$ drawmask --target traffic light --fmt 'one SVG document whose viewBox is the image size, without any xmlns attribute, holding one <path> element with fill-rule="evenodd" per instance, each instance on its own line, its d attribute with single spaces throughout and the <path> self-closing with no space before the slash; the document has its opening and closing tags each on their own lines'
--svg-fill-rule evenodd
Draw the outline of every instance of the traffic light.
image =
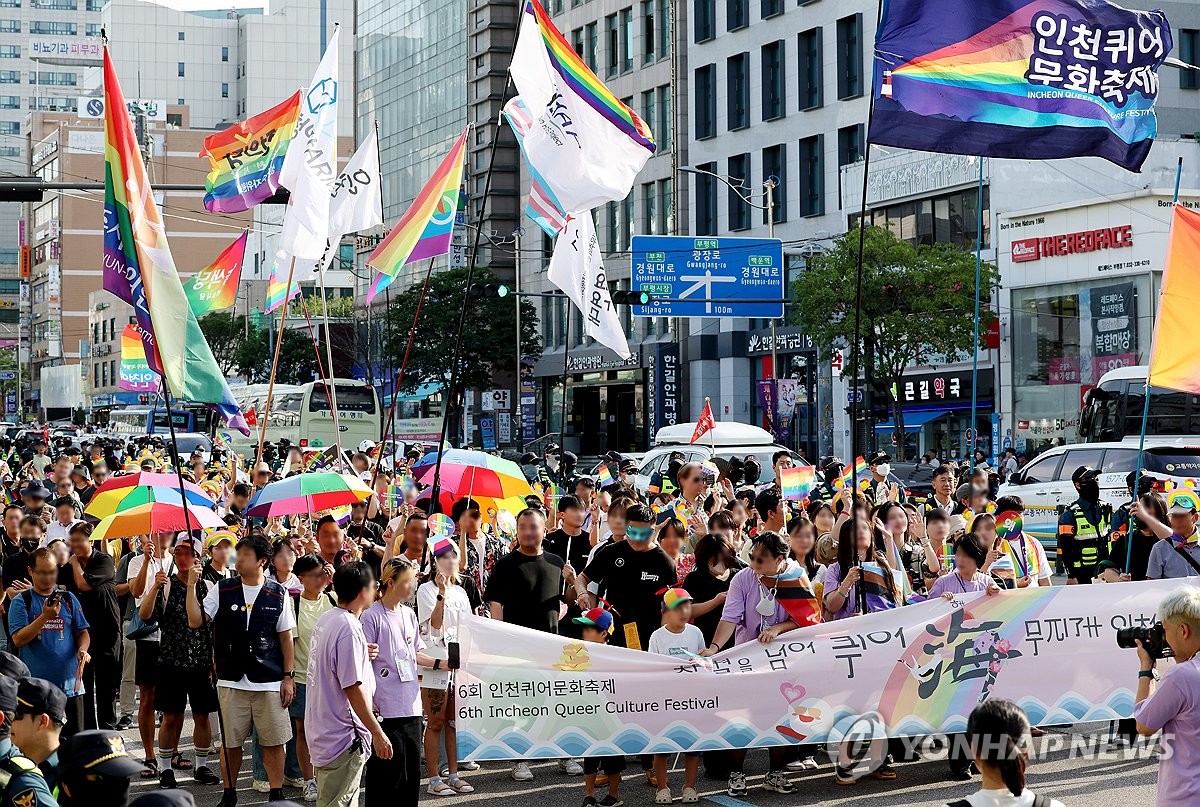
<svg viewBox="0 0 1200 807">
<path fill-rule="evenodd" d="M 649 293 L 643 290 L 619 290 L 612 293 L 612 302 L 617 305 L 644 305 L 649 304 L 651 298 Z"/>
<path fill-rule="evenodd" d="M 496 283 L 473 283 L 469 289 L 468 298 L 473 299 L 503 298 L 509 296 L 510 290 L 507 285 Z"/>
</svg>

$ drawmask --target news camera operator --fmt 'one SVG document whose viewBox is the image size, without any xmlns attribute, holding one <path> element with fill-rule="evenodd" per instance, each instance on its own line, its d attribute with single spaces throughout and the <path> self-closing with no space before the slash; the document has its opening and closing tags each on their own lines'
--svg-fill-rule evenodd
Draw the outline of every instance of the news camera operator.
<svg viewBox="0 0 1200 807">
<path fill-rule="evenodd" d="M 1148 628 L 1136 628 L 1118 633 L 1118 643 L 1128 647 L 1128 633 L 1135 638 L 1141 663 L 1135 702 L 1134 716 L 1138 734 L 1148 737 L 1161 730 L 1163 746 L 1169 746 L 1170 753 L 1160 753 L 1159 762 L 1157 803 L 1160 807 L 1200 803 L 1200 696 L 1200 660 L 1196 657 L 1200 648 L 1200 587 L 1183 586 L 1168 593 L 1158 605 L 1159 624 Z M 1156 660 L 1172 653 L 1176 662 L 1159 680 L 1155 671 Z"/>
</svg>

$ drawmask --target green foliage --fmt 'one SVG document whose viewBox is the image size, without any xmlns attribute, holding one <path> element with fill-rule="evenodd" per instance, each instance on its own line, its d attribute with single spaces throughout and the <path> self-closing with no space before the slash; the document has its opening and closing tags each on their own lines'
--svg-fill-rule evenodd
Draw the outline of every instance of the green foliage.
<svg viewBox="0 0 1200 807">
<path fill-rule="evenodd" d="M 201 317 L 199 323 L 220 368 L 226 376 L 239 375 L 246 377 L 249 383 L 267 382 L 270 377 L 275 344 L 269 332 L 255 324 L 253 317 L 248 323 L 245 317 L 226 312 L 217 312 Z M 307 329 L 289 329 L 284 332 L 276 382 L 287 384 L 306 383 L 319 375 L 316 355 Z"/>
<path fill-rule="evenodd" d="M 401 392 L 408 393 L 425 383 L 438 382 L 448 384 L 459 319 L 465 297 L 466 269 L 449 269 L 432 275 L 414 338 Z M 467 310 L 460 377 L 460 387 L 481 389 L 493 385 L 495 374 L 515 371 L 515 297 L 466 300 Z M 385 353 L 398 368 L 403 360 L 422 287 L 416 284 L 409 288 L 392 294 L 384 337 Z M 521 355 L 539 358 L 542 350 L 535 306 L 521 299 Z M 487 268 L 475 268 L 472 283 L 496 282 L 497 278 Z"/>
</svg>

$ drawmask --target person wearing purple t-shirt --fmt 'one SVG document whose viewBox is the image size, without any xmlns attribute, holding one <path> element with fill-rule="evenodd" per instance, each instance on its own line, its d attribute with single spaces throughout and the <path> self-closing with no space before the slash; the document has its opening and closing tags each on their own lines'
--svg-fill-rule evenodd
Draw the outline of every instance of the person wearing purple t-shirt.
<svg viewBox="0 0 1200 807">
<path fill-rule="evenodd" d="M 368 757 L 371 753 L 388 760 L 393 754 L 392 744 L 372 712 L 375 684 L 368 645 L 359 616 L 375 598 L 376 586 L 370 566 L 362 561 L 350 561 L 338 567 L 333 575 L 333 585 L 339 605 L 318 618 L 310 644 L 307 676 L 305 721 L 310 759 L 315 769 L 319 804 L 325 807 L 357 807 L 361 777 Z"/>
<path fill-rule="evenodd" d="M 1170 753 L 1160 753 L 1159 760 L 1157 806 L 1200 804 L 1200 718 L 1200 644 L 1200 587 L 1185 585 L 1168 593 L 1158 605 L 1158 616 L 1163 626 L 1166 641 L 1173 651 L 1175 663 L 1162 677 L 1152 694 L 1156 662 L 1139 641 L 1138 654 L 1141 663 L 1135 700 L 1134 716 L 1138 733 L 1148 737 L 1162 730 L 1162 745 L 1169 746 Z"/>
<path fill-rule="evenodd" d="M 363 614 L 362 627 L 367 641 L 378 648 L 372 663 L 375 684 L 374 705 L 381 719 L 382 728 L 392 744 L 393 754 L 389 760 L 374 756 L 367 762 L 365 781 L 366 807 L 407 807 L 418 804 L 421 781 L 422 721 L 422 702 L 417 667 L 436 668 L 441 662 L 426 655 L 415 611 L 405 603 L 412 599 L 416 583 L 416 566 L 404 557 L 391 559 L 381 570 L 381 597 Z"/>
<path fill-rule="evenodd" d="M 956 595 L 981 592 L 987 592 L 989 595 L 999 593 L 1000 589 L 997 583 L 989 576 L 980 571 L 981 563 L 986 561 L 987 553 L 974 534 L 965 534 L 955 542 L 954 551 L 955 566 L 937 579 L 928 590 L 927 599 L 942 597 L 952 601 Z"/>
</svg>

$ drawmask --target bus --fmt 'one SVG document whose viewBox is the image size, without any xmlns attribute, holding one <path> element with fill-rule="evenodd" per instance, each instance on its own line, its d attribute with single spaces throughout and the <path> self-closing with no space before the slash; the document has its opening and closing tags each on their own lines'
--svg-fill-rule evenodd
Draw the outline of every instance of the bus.
<svg viewBox="0 0 1200 807">
<path fill-rule="evenodd" d="M 108 431 L 127 438 L 148 435 L 168 435 L 172 423 L 168 423 L 168 414 L 165 408 L 146 406 L 135 406 L 112 410 L 108 414 Z M 211 410 L 203 406 L 172 408 L 170 416 L 176 432 L 198 433 L 207 433 L 211 426 Z"/>
<path fill-rule="evenodd" d="M 1081 442 L 1106 442 L 1139 441 L 1141 433 L 1148 365 L 1117 368 L 1104 373 L 1095 388 L 1087 391 L 1079 420 L 1078 432 Z M 1146 437 L 1187 439 L 1193 442 L 1200 433 L 1200 396 L 1154 386 L 1151 390 Z"/>
<path fill-rule="evenodd" d="M 242 454 L 257 448 L 264 417 L 266 421 L 265 441 L 272 442 L 285 438 L 301 448 L 330 446 L 337 442 L 331 405 L 326 385 L 322 380 L 299 385 L 274 384 L 268 415 L 267 399 L 269 384 L 260 384 L 232 387 L 233 396 L 244 414 L 254 411 L 260 425 L 251 427 L 251 436 L 245 437 L 236 432 L 232 433 L 234 450 Z M 363 440 L 378 441 L 381 432 L 382 409 L 374 387 L 360 380 L 333 378 L 342 447 L 353 451 Z"/>
</svg>

